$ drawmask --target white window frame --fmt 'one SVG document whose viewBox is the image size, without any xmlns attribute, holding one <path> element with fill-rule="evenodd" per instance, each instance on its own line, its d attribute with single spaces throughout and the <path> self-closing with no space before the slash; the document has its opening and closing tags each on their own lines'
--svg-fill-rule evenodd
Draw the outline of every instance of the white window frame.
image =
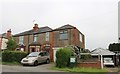
<svg viewBox="0 0 120 74">
<path fill-rule="evenodd" d="M 59 34 L 60 40 L 68 40 L 68 35 L 68 31 L 66 30 L 62 30 L 64 31 L 60 31 Z M 67 37 L 65 38 L 66 37 L 62 38 L 61 39 L 61 35 L 66 35 Z"/>
<path fill-rule="evenodd" d="M 46 32 L 46 36 L 45 37 L 46 41 L 49 41 L 49 32 Z"/>
<path fill-rule="evenodd" d="M 83 38 L 82 40 L 83 37 L 81 33 L 80 32 L 79 37 L 80 41 L 83 42 Z"/>
<path fill-rule="evenodd" d="M 19 44 L 23 44 L 24 42 L 24 36 L 19 36 Z"/>
<path fill-rule="evenodd" d="M 38 35 L 36 33 L 34 36 L 34 42 L 37 42 L 38 38 Z"/>
</svg>

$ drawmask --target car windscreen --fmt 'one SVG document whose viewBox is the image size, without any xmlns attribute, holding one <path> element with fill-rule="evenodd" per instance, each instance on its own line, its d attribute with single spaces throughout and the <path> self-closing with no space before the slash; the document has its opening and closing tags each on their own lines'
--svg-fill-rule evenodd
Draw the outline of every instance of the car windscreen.
<svg viewBox="0 0 120 74">
<path fill-rule="evenodd" d="M 35 57 L 39 55 L 39 52 L 33 52 L 29 54 L 28 57 Z"/>
<path fill-rule="evenodd" d="M 113 62 L 112 59 L 113 58 L 104 58 L 104 62 Z"/>
</svg>

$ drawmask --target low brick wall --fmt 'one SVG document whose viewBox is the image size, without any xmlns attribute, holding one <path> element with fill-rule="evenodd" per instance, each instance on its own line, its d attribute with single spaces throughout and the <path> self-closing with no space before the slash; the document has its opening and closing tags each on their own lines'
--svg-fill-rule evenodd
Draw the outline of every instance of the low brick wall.
<svg viewBox="0 0 120 74">
<path fill-rule="evenodd" d="M 101 64 L 100 61 L 96 61 L 94 62 L 79 62 L 78 65 L 80 67 L 86 67 L 97 68 L 101 68 Z"/>
</svg>

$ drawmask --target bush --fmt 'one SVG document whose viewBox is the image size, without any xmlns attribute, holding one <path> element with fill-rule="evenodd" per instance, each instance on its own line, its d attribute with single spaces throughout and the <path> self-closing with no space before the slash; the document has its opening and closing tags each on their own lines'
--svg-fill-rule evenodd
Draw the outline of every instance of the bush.
<svg viewBox="0 0 120 74">
<path fill-rule="evenodd" d="M 16 51 L 5 51 L 3 52 L 2 53 L 2 61 L 5 62 L 19 62 L 19 64 L 22 59 L 23 58 L 28 54 L 26 52 Z"/>
<path fill-rule="evenodd" d="M 56 53 L 56 67 L 59 67 L 60 68 L 69 66 L 70 61 L 69 60 L 71 56 L 72 54 L 73 56 L 73 53 L 71 49 L 69 48 L 62 48 L 64 49 L 59 49 Z"/>
</svg>

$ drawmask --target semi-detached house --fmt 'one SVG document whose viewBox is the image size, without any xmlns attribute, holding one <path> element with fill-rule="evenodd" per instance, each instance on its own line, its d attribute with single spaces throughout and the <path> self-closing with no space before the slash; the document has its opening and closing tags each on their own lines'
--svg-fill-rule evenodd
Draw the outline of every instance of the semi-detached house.
<svg viewBox="0 0 120 74">
<path fill-rule="evenodd" d="M 34 24 L 34 25 L 33 29 L 14 35 L 13 36 L 16 40 L 19 45 L 18 51 L 19 50 L 29 52 L 29 53 L 32 52 L 45 50 L 45 51 L 49 52 L 50 55 L 52 59 L 50 60 L 53 60 L 54 56 L 54 48 L 58 48 L 63 47 L 70 45 L 73 45 L 78 47 L 79 48 L 83 48 L 84 50 L 85 46 L 85 38 L 83 34 L 75 27 L 68 24 L 60 27 L 56 29 L 54 29 L 54 30 L 47 26 L 43 27 L 38 27 L 38 24 Z"/>
<path fill-rule="evenodd" d="M 0 50 L 8 49 L 7 48 L 7 44 L 5 44 L 9 41 L 7 40 L 12 36 L 11 32 L 11 29 L 7 31 L 7 33 L 0 34 Z"/>
</svg>

